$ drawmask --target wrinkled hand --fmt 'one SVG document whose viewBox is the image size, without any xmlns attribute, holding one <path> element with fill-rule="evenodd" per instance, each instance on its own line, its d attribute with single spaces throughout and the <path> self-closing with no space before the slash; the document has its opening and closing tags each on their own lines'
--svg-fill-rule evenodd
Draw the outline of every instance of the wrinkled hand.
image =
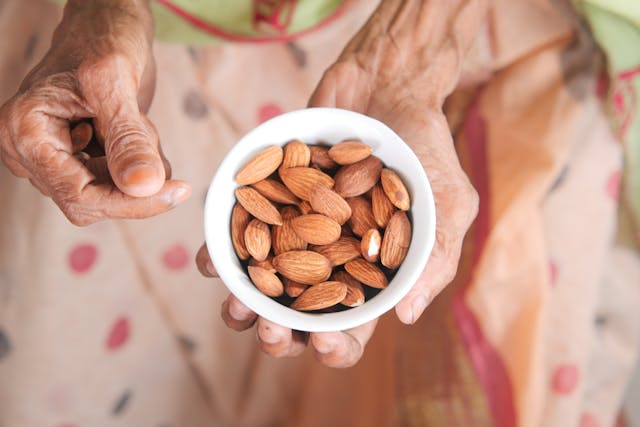
<svg viewBox="0 0 640 427">
<path fill-rule="evenodd" d="M 460 165 L 442 106 L 445 98 L 455 87 L 460 73 L 463 44 L 473 38 L 466 32 L 474 30 L 468 21 L 481 12 L 483 5 L 480 1 L 425 2 L 414 0 L 385 0 L 366 25 L 349 44 L 337 62 L 326 71 L 309 104 L 318 107 L 336 107 L 357 111 L 382 121 L 395 131 L 411 146 L 427 172 L 434 195 L 437 214 L 436 241 L 425 269 L 412 289 L 395 308 L 397 316 L 403 323 L 412 324 L 419 318 L 429 303 L 454 277 L 457 271 L 463 239 L 477 213 L 478 197 Z M 307 334 L 282 327 L 257 316 L 231 294 L 222 306 L 222 316 L 227 325 L 236 330 L 247 329 L 257 322 L 257 335 L 263 351 L 275 357 L 296 356 L 310 343 L 317 358 L 326 365 L 334 367 L 348 367 L 356 363 L 362 355 L 366 344 L 374 331 L 377 320 L 347 331 L 340 332 Z M 197 255 L 198 268 L 207 276 L 216 275 L 204 245 Z M 451 13 L 451 21 L 443 18 L 443 9 Z M 453 25 L 462 21 L 466 25 Z"/>
<path fill-rule="evenodd" d="M 144 113 L 149 107 L 154 90 L 155 68 L 151 50 L 153 26 L 147 4 L 141 1 L 106 1 L 86 2 L 72 0 L 65 10 L 64 18 L 54 34 L 51 48 L 44 58 L 26 77 L 16 95 L 0 107 L 0 158 L 14 175 L 27 178 L 45 195 L 51 197 L 71 222 L 77 225 L 85 225 L 108 218 L 140 218 L 155 215 L 172 208 L 189 196 L 190 186 L 183 182 L 170 180 L 170 169 L 160 150 L 156 130 Z"/>
</svg>

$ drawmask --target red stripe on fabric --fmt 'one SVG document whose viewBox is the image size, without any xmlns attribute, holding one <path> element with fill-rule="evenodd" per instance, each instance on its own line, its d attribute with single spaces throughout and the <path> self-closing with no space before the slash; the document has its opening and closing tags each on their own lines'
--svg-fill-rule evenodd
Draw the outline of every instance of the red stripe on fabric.
<svg viewBox="0 0 640 427">
<path fill-rule="evenodd" d="M 478 264 L 490 232 L 490 213 L 489 209 L 490 193 L 487 155 L 486 124 L 480 113 L 477 98 L 468 112 L 464 126 L 465 133 L 471 159 L 471 179 L 479 194 L 480 202 L 479 212 L 475 223 L 474 244 L 471 279 L 455 297 L 453 303 L 453 314 L 464 344 L 475 370 L 488 398 L 491 412 L 495 425 L 499 427 L 514 427 L 518 424 L 513 399 L 513 390 L 505 364 L 500 355 L 483 334 L 479 321 L 471 309 L 466 303 L 466 295 L 474 277 L 474 272 Z"/>
<path fill-rule="evenodd" d="M 640 64 L 636 67 L 622 72 L 617 75 L 620 79 L 628 79 L 640 74 Z"/>
<path fill-rule="evenodd" d="M 292 41 L 310 33 L 325 27 L 340 17 L 344 12 L 346 8 L 346 2 L 344 2 L 329 16 L 315 25 L 302 31 L 295 33 L 261 37 L 256 37 L 233 33 L 229 32 L 214 24 L 206 21 L 192 14 L 169 0 L 154 0 L 159 4 L 163 6 L 176 15 L 194 27 L 208 34 L 231 42 L 248 43 L 259 43 L 282 42 Z"/>
</svg>

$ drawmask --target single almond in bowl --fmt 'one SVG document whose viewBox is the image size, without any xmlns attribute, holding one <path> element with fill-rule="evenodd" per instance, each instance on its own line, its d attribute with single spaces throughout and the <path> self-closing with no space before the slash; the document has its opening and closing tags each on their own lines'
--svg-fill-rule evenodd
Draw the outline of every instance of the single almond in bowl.
<svg viewBox="0 0 640 427">
<path fill-rule="evenodd" d="M 381 289 L 386 287 L 388 284 L 388 280 L 382 270 L 373 263 L 371 263 L 361 258 L 359 258 L 345 264 L 345 270 L 358 281 L 368 286 Z"/>
<path fill-rule="evenodd" d="M 344 299 L 339 303 L 348 307 L 355 307 L 361 305 L 365 302 L 365 297 L 363 285 L 345 271 L 338 271 L 332 275 L 331 280 L 341 282 L 347 284 L 347 293 Z"/>
<path fill-rule="evenodd" d="M 235 190 L 236 199 L 245 210 L 258 219 L 268 224 L 282 225 L 282 218 L 280 213 L 272 203 L 253 188 L 249 187 L 242 187 Z"/>
<path fill-rule="evenodd" d="M 321 171 L 313 168 L 305 167 L 294 167 L 279 170 L 279 174 L 283 182 L 288 188 L 292 192 L 298 197 L 304 200 L 309 200 L 311 190 L 314 185 L 322 185 L 328 188 L 332 188 L 334 184 L 333 178 Z"/>
<path fill-rule="evenodd" d="M 331 159 L 340 165 L 347 165 L 355 163 L 368 157 L 372 152 L 372 148 L 360 141 L 354 140 L 346 140 L 335 145 L 329 149 L 328 154 Z"/>
<path fill-rule="evenodd" d="M 300 238 L 308 243 L 318 245 L 326 245 L 335 242 L 340 238 L 341 228 L 340 224 L 334 220 L 322 214 L 310 214 L 299 216 L 291 220 L 291 224 L 294 231 Z"/>
<path fill-rule="evenodd" d="M 302 311 L 308 311 L 324 309 L 335 305 L 343 301 L 347 293 L 347 285 L 343 283 L 334 281 L 327 281 L 308 288 L 292 303 L 291 308 Z"/>
<path fill-rule="evenodd" d="M 403 211 L 409 210 L 410 206 L 410 198 L 406 187 L 396 172 L 386 168 L 382 170 L 380 178 L 381 184 L 387 196 L 394 206 Z"/>
<path fill-rule="evenodd" d="M 328 259 L 321 254 L 311 251 L 291 251 L 275 256 L 272 263 L 276 270 L 283 276 L 289 279 L 303 284 L 314 285 L 326 280 L 330 277 L 331 271 L 331 265 Z"/>
<path fill-rule="evenodd" d="M 254 259 L 261 262 L 266 260 L 271 249 L 271 234 L 268 225 L 257 219 L 253 219 L 247 226 L 244 236 L 245 244 L 248 252 Z"/>
<path fill-rule="evenodd" d="M 280 165 L 283 159 L 283 149 L 279 146 L 271 146 L 261 151 L 244 165 L 236 175 L 236 182 L 241 185 L 249 185 L 265 179 L 275 171 Z"/>
<path fill-rule="evenodd" d="M 371 197 L 372 211 L 375 221 L 380 228 L 386 228 L 389 220 L 395 211 L 395 207 L 387 197 L 381 185 L 377 184 L 371 191 Z"/>
<path fill-rule="evenodd" d="M 351 218 L 349 220 L 349 225 L 354 234 L 361 237 L 369 230 L 373 228 L 378 228 L 373 214 L 371 203 L 363 197 L 354 197 L 347 199 L 347 203 L 350 205 L 352 212 Z"/>
<path fill-rule="evenodd" d="M 283 219 L 283 224 L 280 226 L 274 225 L 272 228 L 272 234 L 271 238 L 273 250 L 276 255 L 295 250 L 306 250 L 308 245 L 295 231 L 292 225 L 292 220 L 300 215 L 298 209 L 292 206 L 284 206 L 281 211 L 281 215 Z"/>
<path fill-rule="evenodd" d="M 338 165 L 332 160 L 328 153 L 329 151 L 329 147 L 316 145 L 318 146 L 310 146 L 311 158 L 311 164 L 323 170 L 328 171 L 335 169 Z"/>
<path fill-rule="evenodd" d="M 342 236 L 337 241 L 327 245 L 315 245 L 309 246 L 309 249 L 326 257 L 331 263 L 332 267 L 340 266 L 360 256 L 360 243 L 356 238 Z"/>
<path fill-rule="evenodd" d="M 360 196 L 368 191 L 379 181 L 382 168 L 382 162 L 376 156 L 370 156 L 365 159 L 355 163 L 343 167 L 339 169 L 334 178 L 335 182 L 335 191 L 343 197 L 346 198 Z"/>
<path fill-rule="evenodd" d="M 250 278 L 257 288 L 264 294 L 271 297 L 277 297 L 282 295 L 284 291 L 283 285 L 279 278 L 273 273 L 263 268 L 255 266 L 249 266 L 248 271 Z"/>
<path fill-rule="evenodd" d="M 368 230 L 363 236 L 361 242 L 361 250 L 363 258 L 369 262 L 374 263 L 378 261 L 380 252 L 381 242 L 381 236 L 377 228 Z"/>
<path fill-rule="evenodd" d="M 231 222 L 231 230 L 232 244 L 238 257 L 242 260 L 249 259 L 250 255 L 245 246 L 244 233 L 249 222 L 250 222 L 251 218 L 249 214 L 240 204 L 236 203 L 232 211 Z"/>
<path fill-rule="evenodd" d="M 329 188 L 316 184 L 311 188 L 309 201 L 310 205 L 315 212 L 328 216 L 337 222 L 342 225 L 350 218 L 352 213 L 351 208 L 345 199 Z"/>
<path fill-rule="evenodd" d="M 381 248 L 380 258 L 382 265 L 390 269 L 396 269 L 401 265 L 408 252 L 411 240 L 412 231 L 410 222 L 405 212 L 399 211 L 392 216 L 384 233 Z"/>
<path fill-rule="evenodd" d="M 285 186 L 279 182 L 268 178 L 257 182 L 251 186 L 268 199 L 276 203 L 296 205 L 301 201 Z"/>
<path fill-rule="evenodd" d="M 282 163 L 280 167 L 282 168 L 301 167 L 307 167 L 310 165 L 311 157 L 311 152 L 308 146 L 299 140 L 295 140 L 286 144 L 284 148 L 284 155 Z"/>
<path fill-rule="evenodd" d="M 293 298 L 297 297 L 305 291 L 309 286 L 304 284 L 299 283 L 286 278 L 283 281 L 284 287 L 284 291 L 288 296 Z"/>
</svg>

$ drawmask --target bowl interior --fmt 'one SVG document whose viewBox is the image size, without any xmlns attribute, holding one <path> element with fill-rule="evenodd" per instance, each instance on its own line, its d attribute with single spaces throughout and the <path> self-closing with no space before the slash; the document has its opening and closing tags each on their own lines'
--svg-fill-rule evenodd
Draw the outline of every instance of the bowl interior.
<svg viewBox="0 0 640 427">
<path fill-rule="evenodd" d="M 389 128 L 381 122 L 360 114 L 346 110 L 327 108 L 309 108 L 284 114 L 265 122 L 244 136 L 225 157 L 213 179 L 208 192 L 205 207 L 205 237 L 211 258 L 223 282 L 234 295 L 256 313 L 278 324 L 294 329 L 312 332 L 344 330 L 358 326 L 379 316 L 394 307 L 413 285 L 422 271 L 434 244 L 435 232 L 435 208 L 432 192 L 425 172 L 412 150 Z M 411 217 L 413 229 L 411 246 L 406 258 L 387 288 L 361 306 L 335 313 L 314 314 L 295 311 L 262 294 L 252 283 L 243 269 L 233 249 L 230 233 L 230 215 L 235 202 L 234 190 L 238 187 L 233 178 L 241 166 L 263 148 L 273 145 L 284 145 L 293 139 L 298 139 L 308 144 L 323 144 L 332 145 L 349 138 L 359 139 L 372 147 L 374 155 L 378 156 L 386 166 L 394 169 L 403 179 L 412 199 Z"/>
</svg>

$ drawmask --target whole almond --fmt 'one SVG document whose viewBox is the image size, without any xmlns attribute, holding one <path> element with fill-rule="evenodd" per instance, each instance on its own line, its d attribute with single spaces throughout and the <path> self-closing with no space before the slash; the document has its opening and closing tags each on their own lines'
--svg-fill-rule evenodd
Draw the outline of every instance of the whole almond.
<svg viewBox="0 0 640 427">
<path fill-rule="evenodd" d="M 231 237 L 233 246 L 238 257 L 242 260 L 249 259 L 250 255 L 245 246 L 244 233 L 251 218 L 248 213 L 240 204 L 236 203 L 232 211 L 231 220 Z"/>
<path fill-rule="evenodd" d="M 250 258 L 249 261 L 249 266 L 261 267 L 273 273 L 276 273 L 276 271 L 272 264 L 273 255 L 269 255 L 265 260 L 261 261 L 259 261 L 254 258 Z"/>
<path fill-rule="evenodd" d="M 283 159 L 283 149 L 278 146 L 271 146 L 261 151 L 244 165 L 236 175 L 236 182 L 241 185 L 250 185 L 266 178 L 278 169 Z"/>
<path fill-rule="evenodd" d="M 291 308 L 300 311 L 307 311 L 318 310 L 330 307 L 341 302 L 345 297 L 347 293 L 347 285 L 343 283 L 335 281 L 327 281 L 308 288 L 292 303 Z"/>
<path fill-rule="evenodd" d="M 370 202 L 363 197 L 356 197 L 347 199 L 347 203 L 351 206 L 352 214 L 348 222 L 354 234 L 361 237 L 369 230 L 373 228 L 377 228 L 377 224 L 373 215 L 372 206 Z"/>
<path fill-rule="evenodd" d="M 335 145 L 329 149 L 328 154 L 331 159 L 340 165 L 347 165 L 355 163 L 368 157 L 372 151 L 369 146 L 360 141 L 354 140 L 346 140 Z"/>
<path fill-rule="evenodd" d="M 279 173 L 282 180 L 289 190 L 294 193 L 298 198 L 309 201 L 311 189 L 314 185 L 321 185 L 331 189 L 334 184 L 334 179 L 321 171 L 313 168 L 305 167 L 295 167 L 293 168 L 281 169 Z"/>
<path fill-rule="evenodd" d="M 298 204 L 300 201 L 289 189 L 279 182 L 272 179 L 267 178 L 252 185 L 256 190 L 268 199 L 274 202 L 284 204 Z"/>
<path fill-rule="evenodd" d="M 235 190 L 236 199 L 245 210 L 255 217 L 268 224 L 282 225 L 282 218 L 280 214 L 273 204 L 267 199 L 254 189 L 249 187 L 242 187 Z"/>
<path fill-rule="evenodd" d="M 334 177 L 335 183 L 335 191 L 345 198 L 358 196 L 364 194 L 376 184 L 379 180 L 382 168 L 382 162 L 376 156 L 370 156 L 365 159 L 350 165 L 341 167 Z"/>
<path fill-rule="evenodd" d="M 398 211 L 392 216 L 384 233 L 381 247 L 380 258 L 382 265 L 391 269 L 396 269 L 401 265 L 405 258 L 411 241 L 411 225 L 406 215 L 403 211 Z"/>
<path fill-rule="evenodd" d="M 303 240 L 309 243 L 317 245 L 326 245 L 335 242 L 340 238 L 341 228 L 339 223 L 332 219 L 322 214 L 309 214 L 307 215 L 302 215 L 291 220 L 292 227 L 296 234 Z"/>
<path fill-rule="evenodd" d="M 394 206 L 403 211 L 408 211 L 410 207 L 410 198 L 405 185 L 395 171 L 385 168 L 381 173 L 380 180 L 385 193 Z"/>
<path fill-rule="evenodd" d="M 325 257 L 318 253 L 310 251 L 291 251 L 280 254 L 274 257 L 272 264 L 280 274 L 287 278 L 300 283 L 313 285 L 324 281 L 328 279 L 331 273 L 331 265 L 329 260 Z"/>
<path fill-rule="evenodd" d="M 313 210 L 314 211 L 327 216 L 333 219 L 341 225 L 345 223 L 351 216 L 351 209 L 349 205 L 342 197 L 332 190 L 322 185 L 314 185 L 311 189 L 309 203 Z"/>
<path fill-rule="evenodd" d="M 311 250 L 321 254 L 328 259 L 333 267 L 339 266 L 359 257 L 360 255 L 360 242 L 356 239 L 352 237 L 340 237 L 336 242 L 326 245 L 318 246 L 320 245 L 313 245 L 308 248 Z"/>
<path fill-rule="evenodd" d="M 253 219 L 248 225 L 245 231 L 244 237 L 247 250 L 253 258 L 254 258 L 258 261 L 265 261 L 267 258 L 271 248 L 271 236 L 269 226 L 263 222 L 257 219 Z"/>
<path fill-rule="evenodd" d="M 361 305 L 365 302 L 365 296 L 362 284 L 355 279 L 350 275 L 344 271 L 338 271 L 332 275 L 331 280 L 341 282 L 347 284 L 347 293 L 344 299 L 340 303 L 343 305 L 350 307 L 355 307 Z"/>
<path fill-rule="evenodd" d="M 283 280 L 284 286 L 284 290 L 287 295 L 294 298 L 297 297 L 305 291 L 310 285 L 301 284 L 286 278 Z"/>
<path fill-rule="evenodd" d="M 331 170 L 335 169 L 338 165 L 332 160 L 328 153 L 330 147 L 322 146 L 310 146 L 311 158 L 311 163 L 321 169 L 326 170 Z"/>
<path fill-rule="evenodd" d="M 248 272 L 250 277 L 255 286 L 264 294 L 271 297 L 277 297 L 282 295 L 284 291 L 283 285 L 279 278 L 273 273 L 263 268 L 255 266 L 248 266 Z"/>
<path fill-rule="evenodd" d="M 294 230 L 291 223 L 293 218 L 300 216 L 299 210 L 292 206 L 286 206 L 282 208 L 283 225 L 279 226 L 272 226 L 272 245 L 275 255 L 294 250 L 307 250 L 307 242 L 300 238 Z"/>
<path fill-rule="evenodd" d="M 381 241 L 381 236 L 378 229 L 369 229 L 363 236 L 361 242 L 361 250 L 363 258 L 369 262 L 374 263 L 378 261 L 380 253 Z"/>
<path fill-rule="evenodd" d="M 381 186 L 378 184 L 373 187 L 371 194 L 372 211 L 375 221 L 380 228 L 386 228 L 389 220 L 395 211 L 395 207 L 388 198 Z"/>
<path fill-rule="evenodd" d="M 307 167 L 310 165 L 311 153 L 309 147 L 301 141 L 295 140 L 286 144 L 284 148 L 284 157 L 282 163 L 281 168 L 302 167 Z"/>
<path fill-rule="evenodd" d="M 345 264 L 345 270 L 358 281 L 368 286 L 381 289 L 386 287 L 388 285 L 388 281 L 384 273 L 374 264 L 370 263 L 362 258 L 358 258 Z"/>
</svg>

